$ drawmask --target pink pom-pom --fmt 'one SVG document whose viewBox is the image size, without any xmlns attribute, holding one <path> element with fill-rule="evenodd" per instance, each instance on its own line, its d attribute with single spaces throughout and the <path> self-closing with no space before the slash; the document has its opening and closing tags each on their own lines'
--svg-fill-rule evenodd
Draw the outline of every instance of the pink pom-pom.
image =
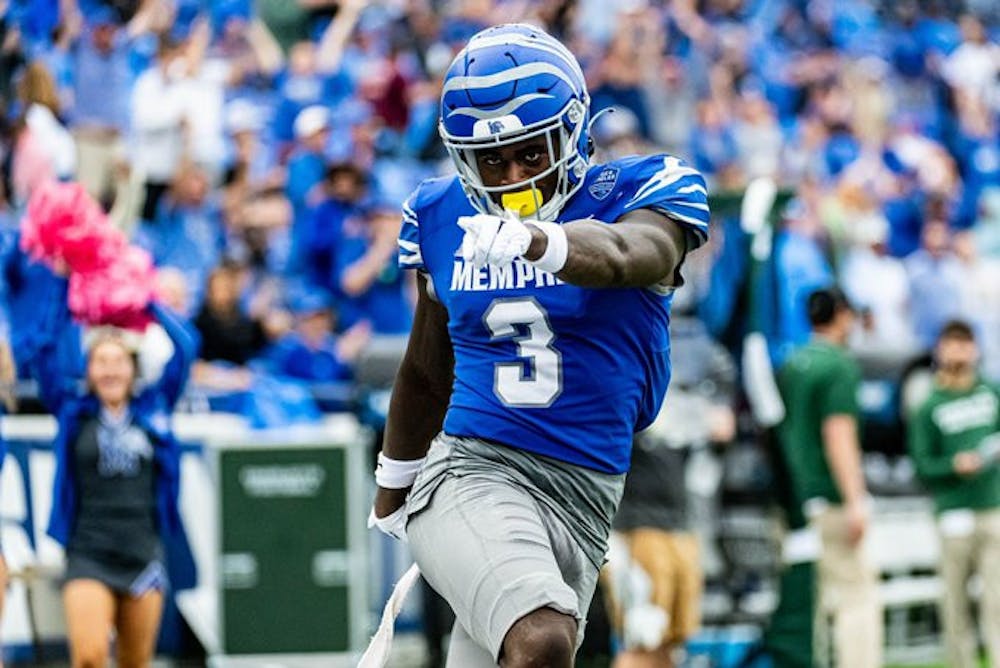
<svg viewBox="0 0 1000 668">
<path fill-rule="evenodd" d="M 38 187 L 30 199 L 21 229 L 21 248 L 35 258 L 53 266 L 62 266 L 70 271 L 68 305 L 75 319 L 89 325 L 110 325 L 142 331 L 153 319 L 146 310 L 155 290 L 155 272 L 151 258 L 145 251 L 129 245 L 124 235 L 111 225 L 98 205 L 79 184 L 50 182 Z"/>
<path fill-rule="evenodd" d="M 68 233 L 62 238 L 60 253 L 61 257 L 74 272 L 88 273 L 97 271 L 112 264 L 115 260 L 127 248 L 128 243 L 124 235 L 117 229 L 109 225 L 103 227 L 79 228 L 72 233 Z"/>
<path fill-rule="evenodd" d="M 90 272 L 106 265 L 120 253 L 125 244 L 124 236 L 111 225 L 101 209 L 80 184 L 70 183 L 48 182 L 38 187 L 29 201 L 21 229 L 21 248 L 33 257 L 50 265 L 63 261 L 74 271 Z"/>
<path fill-rule="evenodd" d="M 141 331 L 153 320 L 146 308 L 154 296 L 155 284 L 155 271 L 150 255 L 140 248 L 125 245 L 109 264 L 95 271 L 72 273 L 69 280 L 68 305 L 77 320 L 90 325 L 109 325 Z"/>
</svg>

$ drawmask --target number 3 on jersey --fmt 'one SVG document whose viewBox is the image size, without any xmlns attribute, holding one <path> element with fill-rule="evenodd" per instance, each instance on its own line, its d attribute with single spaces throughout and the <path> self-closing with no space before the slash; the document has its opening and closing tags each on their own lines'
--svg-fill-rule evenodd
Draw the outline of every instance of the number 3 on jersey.
<svg viewBox="0 0 1000 668">
<path fill-rule="evenodd" d="M 518 356 L 525 358 L 530 368 L 526 374 L 524 362 L 505 362 L 496 364 L 494 374 L 494 393 L 507 405 L 521 407 L 545 407 L 551 404 L 562 392 L 562 355 L 551 345 L 556 337 L 548 321 L 548 314 L 534 298 L 519 298 L 514 299 L 496 299 L 488 307 L 483 319 L 493 341 L 510 338 L 516 342 Z"/>
</svg>

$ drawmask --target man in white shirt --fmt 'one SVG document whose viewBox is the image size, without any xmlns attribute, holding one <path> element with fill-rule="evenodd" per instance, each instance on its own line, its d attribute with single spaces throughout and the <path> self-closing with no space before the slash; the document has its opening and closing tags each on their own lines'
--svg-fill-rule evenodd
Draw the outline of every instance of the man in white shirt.
<svg viewBox="0 0 1000 668">
<path fill-rule="evenodd" d="M 133 89 L 131 118 L 132 128 L 132 166 L 141 174 L 145 184 L 145 200 L 141 215 L 143 220 L 152 220 L 155 216 L 159 200 L 168 187 L 186 150 L 189 139 L 187 130 L 188 120 L 183 83 L 189 72 L 185 46 L 164 34 L 160 40 L 155 64 L 139 76 Z"/>
<path fill-rule="evenodd" d="M 942 73 L 946 81 L 958 91 L 966 95 L 988 102 L 992 99 L 999 103 L 997 89 L 997 77 L 1000 72 L 1000 46 L 990 40 L 980 20 L 973 15 L 969 14 L 962 17 L 959 22 L 963 38 L 962 44 L 946 58 L 942 66 Z"/>
</svg>

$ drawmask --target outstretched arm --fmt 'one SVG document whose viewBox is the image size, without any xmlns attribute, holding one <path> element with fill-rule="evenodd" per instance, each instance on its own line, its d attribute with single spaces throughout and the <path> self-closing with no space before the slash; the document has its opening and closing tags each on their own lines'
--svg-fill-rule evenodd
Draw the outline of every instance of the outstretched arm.
<svg viewBox="0 0 1000 668">
<path fill-rule="evenodd" d="M 74 45 L 82 32 L 83 26 L 83 19 L 76 0 L 61 0 L 60 5 L 60 20 L 59 27 L 60 29 L 58 39 L 54 45 L 58 51 L 66 52 Z"/>
<path fill-rule="evenodd" d="M 406 350 L 392 391 L 383 446 L 383 455 L 395 460 L 414 460 L 424 457 L 434 436 L 440 431 L 451 395 L 454 366 L 453 352 L 447 328 L 447 313 L 444 307 L 429 296 L 426 278 L 418 275 L 418 298 L 413 325 Z M 380 518 L 391 514 L 403 504 L 409 489 L 387 489 L 379 487 L 375 501 L 375 515 Z"/>
<path fill-rule="evenodd" d="M 461 251 L 465 260 L 479 266 L 486 265 L 505 266 L 520 256 L 539 269 L 553 273 L 568 283 L 589 288 L 618 288 L 680 285 L 678 271 L 687 250 L 687 232 L 685 227 L 653 209 L 640 208 L 626 213 L 613 224 L 587 219 L 560 223 L 532 220 L 521 221 L 515 214 L 503 217 L 485 214 L 459 217 L 458 224 L 465 230 Z"/>
<path fill-rule="evenodd" d="M 339 68 L 341 60 L 347 45 L 364 5 L 364 0 L 345 0 L 339 4 L 338 12 L 328 26 L 321 37 L 317 51 L 317 68 L 320 72 L 328 74 L 335 72 Z"/>
<path fill-rule="evenodd" d="M 154 33 L 169 28 L 173 22 L 173 10 L 171 5 L 155 0 L 142 0 L 132 18 L 126 26 L 126 34 L 129 39 L 134 39 L 147 33 Z"/>
<path fill-rule="evenodd" d="M 648 209 L 639 209 L 626 214 L 612 225 L 590 220 L 579 220 L 563 224 L 568 250 L 565 266 L 556 274 L 559 278 L 573 285 L 594 288 L 646 287 L 661 283 L 673 285 L 675 274 L 684 257 L 686 249 L 686 233 L 683 227 L 672 222 L 668 217 Z M 532 234 L 531 244 L 523 256 L 530 261 L 538 260 L 546 251 L 549 239 L 538 227 L 528 224 Z"/>
<path fill-rule="evenodd" d="M 155 302 L 151 302 L 149 307 L 150 311 L 160 324 L 174 345 L 174 352 L 164 369 L 160 379 L 154 387 L 154 391 L 163 394 L 168 406 L 172 409 L 183 391 L 189 376 L 190 368 L 198 353 L 199 342 L 198 335 L 170 309 Z"/>
<path fill-rule="evenodd" d="M 261 72 L 268 76 L 275 76 L 284 65 L 284 55 L 279 44 L 266 24 L 260 18 L 254 18 L 247 29 L 247 38 L 255 57 L 257 66 Z"/>
<path fill-rule="evenodd" d="M 212 33 L 211 25 L 206 17 L 199 17 L 193 22 L 188 40 L 189 44 L 185 54 L 186 63 L 189 75 L 196 75 L 204 64 L 209 45 L 210 45 Z"/>
</svg>

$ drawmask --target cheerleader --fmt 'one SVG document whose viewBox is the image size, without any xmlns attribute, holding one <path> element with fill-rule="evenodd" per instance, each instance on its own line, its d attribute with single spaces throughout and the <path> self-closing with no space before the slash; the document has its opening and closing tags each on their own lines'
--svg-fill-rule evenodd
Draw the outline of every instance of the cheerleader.
<svg viewBox="0 0 1000 668">
<path fill-rule="evenodd" d="M 56 469 L 49 534 L 66 548 L 66 570 L 63 595 L 73 667 L 107 666 L 111 633 L 115 631 L 117 664 L 126 668 L 150 665 L 154 652 L 166 590 L 194 587 L 194 565 L 178 512 L 179 447 L 170 430 L 170 418 L 196 354 L 196 339 L 176 315 L 153 301 L 147 308 L 148 315 L 160 323 L 174 344 L 174 352 L 158 380 L 143 387 L 139 380 L 134 333 L 114 328 L 94 328 L 85 338 L 85 387 L 81 387 L 74 372 L 59 362 L 60 337 L 70 329 L 65 279 L 53 278 L 52 297 L 39 304 L 43 317 L 35 327 L 39 338 L 29 366 L 39 383 L 43 399 L 58 421 L 58 434 L 55 441 Z"/>
</svg>

